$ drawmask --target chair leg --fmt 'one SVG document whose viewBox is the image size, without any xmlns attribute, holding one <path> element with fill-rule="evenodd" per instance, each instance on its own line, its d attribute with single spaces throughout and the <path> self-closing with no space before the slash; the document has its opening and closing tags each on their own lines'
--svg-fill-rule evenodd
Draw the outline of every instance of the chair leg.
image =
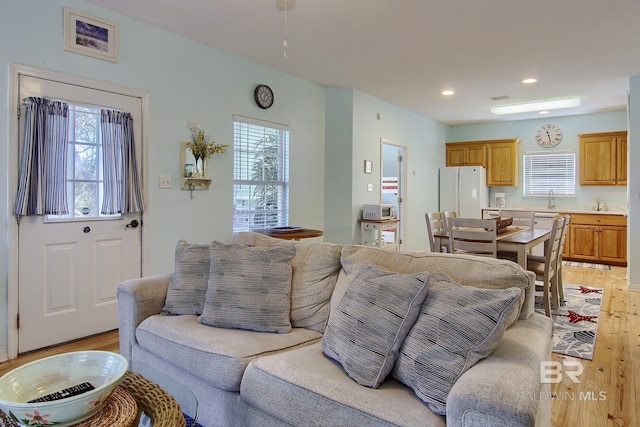
<svg viewBox="0 0 640 427">
<path fill-rule="evenodd" d="M 564 300 L 563 283 L 562 276 L 562 269 L 561 262 L 560 262 L 558 267 L 557 276 L 557 283 L 559 302 L 560 306 L 564 305 L 565 301 Z"/>
<path fill-rule="evenodd" d="M 550 280 L 551 301 L 550 306 L 551 304 L 551 308 L 557 309 L 559 306 L 559 301 L 558 282 L 557 278 L 558 279 L 557 275 L 554 275 Z"/>
<path fill-rule="evenodd" d="M 543 292 L 543 298 L 545 310 L 545 313 L 547 317 L 551 317 L 550 302 L 550 285 L 548 282 L 544 283 Z"/>
</svg>

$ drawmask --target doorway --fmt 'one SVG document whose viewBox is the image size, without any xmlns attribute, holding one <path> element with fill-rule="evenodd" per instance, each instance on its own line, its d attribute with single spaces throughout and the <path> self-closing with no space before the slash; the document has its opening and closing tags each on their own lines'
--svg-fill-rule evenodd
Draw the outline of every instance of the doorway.
<svg viewBox="0 0 640 427">
<path fill-rule="evenodd" d="M 143 124 L 145 95 L 110 85 L 95 83 L 41 70 L 27 69 L 15 66 L 12 73 L 12 98 L 19 109 L 25 97 L 39 97 L 64 101 L 69 104 L 69 147 L 67 182 L 70 214 L 63 216 L 50 215 L 22 217 L 9 236 L 14 263 L 10 263 L 9 294 L 9 320 L 15 315 L 15 329 L 9 324 L 9 358 L 15 357 L 20 353 L 57 344 L 118 328 L 116 288 L 121 281 L 142 276 L 142 216 L 138 214 L 124 214 L 107 216 L 99 214 L 101 167 L 99 132 L 96 120 L 101 108 L 130 112 L 134 120 L 134 132 L 140 166 L 144 169 L 143 146 Z M 10 165 L 11 187 L 15 196 L 23 128 L 17 118 L 11 140 Z"/>
<path fill-rule="evenodd" d="M 405 165 L 406 147 L 381 138 L 381 203 L 394 205 L 396 216 L 400 221 L 396 232 L 396 236 L 398 240 L 398 249 L 402 250 L 403 235 L 404 231 L 403 220 L 404 216 L 403 207 L 406 201 L 405 194 Z M 393 232 L 383 232 L 383 238 L 387 241 L 393 241 Z"/>
</svg>

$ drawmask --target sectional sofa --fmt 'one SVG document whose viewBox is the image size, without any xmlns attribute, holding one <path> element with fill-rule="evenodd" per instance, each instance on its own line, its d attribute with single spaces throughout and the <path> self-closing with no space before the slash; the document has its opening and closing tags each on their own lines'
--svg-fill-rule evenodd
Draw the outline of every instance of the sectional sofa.
<svg viewBox="0 0 640 427">
<path fill-rule="evenodd" d="M 191 244 L 180 241 L 176 247 L 176 264 L 174 273 L 125 281 L 118 286 L 120 352 L 129 360 L 131 369 L 150 378 L 168 376 L 195 395 L 198 401 L 198 421 L 204 426 L 516 426 L 548 425 L 550 421 L 550 387 L 540 381 L 540 362 L 551 359 L 552 320 L 534 312 L 534 276 L 509 261 L 451 254 L 394 252 L 367 246 L 343 246 L 335 244 L 290 242 L 254 233 L 237 233 L 231 243 Z"/>
</svg>

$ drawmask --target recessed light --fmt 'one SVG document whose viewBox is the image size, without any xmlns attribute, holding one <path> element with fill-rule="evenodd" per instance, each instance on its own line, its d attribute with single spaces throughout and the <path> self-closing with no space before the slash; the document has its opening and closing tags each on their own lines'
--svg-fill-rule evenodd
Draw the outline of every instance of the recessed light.
<svg viewBox="0 0 640 427">
<path fill-rule="evenodd" d="M 455 92 L 452 90 L 446 89 L 448 90 L 444 90 L 440 93 L 445 96 L 449 96 L 454 95 Z"/>
<path fill-rule="evenodd" d="M 579 98 L 575 97 L 571 98 L 567 98 L 551 100 L 540 101 L 528 103 L 495 106 L 491 108 L 491 112 L 496 115 L 509 114 L 556 109 L 565 108 L 569 108 L 579 106 L 581 103 Z"/>
<path fill-rule="evenodd" d="M 523 82 L 521 83 L 526 84 L 532 84 L 537 82 L 537 79 L 533 78 L 527 78 L 521 81 Z"/>
</svg>

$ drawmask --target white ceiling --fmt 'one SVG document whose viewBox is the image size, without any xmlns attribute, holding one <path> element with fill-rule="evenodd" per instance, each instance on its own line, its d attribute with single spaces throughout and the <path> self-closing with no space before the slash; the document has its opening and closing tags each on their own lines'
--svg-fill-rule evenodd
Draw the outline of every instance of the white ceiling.
<svg viewBox="0 0 640 427">
<path fill-rule="evenodd" d="M 577 96 L 583 101 L 581 107 L 553 112 L 549 116 L 625 110 L 629 76 L 640 75 L 640 0 L 297 0 L 295 8 L 287 13 L 287 59 L 283 54 L 285 14 L 278 11 L 274 0 L 88 0 L 93 4 L 164 28 L 192 39 L 324 86 L 350 87 L 443 123 L 455 124 L 539 118 L 538 112 L 495 117 L 488 109 L 495 105 Z M 448 98 L 439 94 L 443 88 L 453 88 L 457 94 Z M 531 76 L 538 78 L 538 83 L 526 86 L 520 80 Z M 510 95 L 508 101 L 493 101 L 489 98 Z"/>
</svg>

